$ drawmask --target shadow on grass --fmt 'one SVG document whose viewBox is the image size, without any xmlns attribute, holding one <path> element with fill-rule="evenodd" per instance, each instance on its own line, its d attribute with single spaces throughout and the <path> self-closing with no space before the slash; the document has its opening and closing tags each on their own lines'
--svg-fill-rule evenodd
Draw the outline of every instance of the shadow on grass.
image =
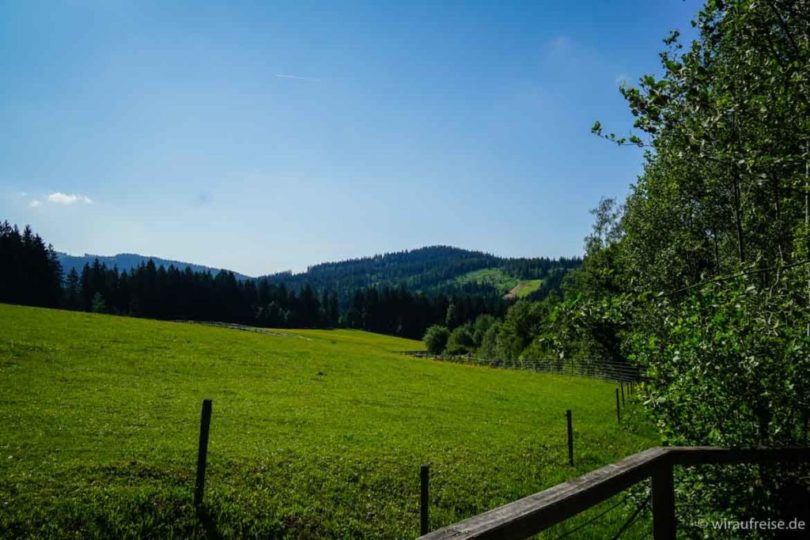
<svg viewBox="0 0 810 540">
<path fill-rule="evenodd" d="M 216 521 L 204 506 L 197 507 L 197 516 L 205 532 L 206 538 L 210 540 L 221 540 L 223 537 L 217 528 Z"/>
</svg>

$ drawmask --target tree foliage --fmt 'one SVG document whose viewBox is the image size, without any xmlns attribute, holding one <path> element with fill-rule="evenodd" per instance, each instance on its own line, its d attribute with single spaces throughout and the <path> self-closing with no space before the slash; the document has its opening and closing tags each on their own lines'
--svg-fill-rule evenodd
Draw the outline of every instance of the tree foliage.
<svg viewBox="0 0 810 540">
<path fill-rule="evenodd" d="M 4 221 L 0 223 L 0 302 L 50 307 L 58 306 L 61 299 L 61 288 L 62 270 L 53 249 L 27 226 L 21 233 L 18 228 Z"/>
<path fill-rule="evenodd" d="M 694 42 L 682 45 L 677 34 L 667 37 L 661 56 L 662 76 L 642 76 L 638 86 L 621 88 L 635 118 L 635 133 L 624 138 L 606 132 L 598 121 L 592 131 L 615 143 L 644 148 L 644 169 L 624 203 L 603 199 L 595 210 L 594 230 L 586 239 L 584 265 L 563 279 L 560 297 L 553 293 L 541 302 L 517 302 L 484 336 L 476 353 L 508 365 L 528 359 L 568 362 L 599 360 L 635 364 L 646 374 L 645 402 L 667 443 L 743 447 L 802 445 L 810 406 L 810 19 L 810 1 L 709 0 L 694 22 L 700 34 Z M 686 534 L 700 535 L 702 531 L 688 529 L 689 517 L 774 517 L 785 510 L 797 476 L 765 467 L 694 471 L 682 477 L 683 497 L 691 503 L 681 518 Z"/>
<path fill-rule="evenodd" d="M 436 355 L 442 354 L 446 347 L 450 333 L 446 326 L 439 325 L 433 325 L 427 329 L 423 338 L 426 350 L 430 353 Z"/>
<path fill-rule="evenodd" d="M 646 147 L 645 169 L 625 203 L 621 238 L 589 255 L 580 274 L 600 277 L 605 296 L 583 287 L 581 302 L 594 312 L 608 312 L 602 320 L 620 323 L 613 331 L 621 351 L 648 371 L 647 402 L 666 439 L 677 444 L 710 444 L 724 446 L 786 446 L 800 444 L 810 388 L 810 266 L 808 262 L 808 148 L 810 144 L 810 68 L 810 2 L 775 0 L 765 1 L 740 0 L 727 2 L 709 1 L 694 21 L 700 37 L 685 47 L 675 34 L 666 40 L 667 50 L 661 54 L 663 76 L 643 76 L 638 88 L 623 88 L 640 133 L 631 141 L 605 135 L 620 144 L 640 144 Z M 770 512 L 784 507 L 783 491 L 790 477 L 764 469 L 743 475 L 747 484 L 761 486 L 747 511 Z M 737 486 L 727 482 L 692 483 L 691 498 L 717 501 L 734 499 Z M 598 325 L 591 323 L 592 337 L 596 339 Z M 619 310 L 610 316 L 610 304 Z"/>
</svg>

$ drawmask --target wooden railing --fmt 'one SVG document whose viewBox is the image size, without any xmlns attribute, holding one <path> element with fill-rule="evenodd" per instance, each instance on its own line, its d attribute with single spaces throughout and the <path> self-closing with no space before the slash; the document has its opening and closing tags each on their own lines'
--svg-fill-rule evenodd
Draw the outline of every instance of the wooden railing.
<svg viewBox="0 0 810 540">
<path fill-rule="evenodd" d="M 810 448 L 758 449 L 729 449 L 709 447 L 656 447 L 636 454 L 572 480 L 420 537 L 426 540 L 453 539 L 515 539 L 529 537 L 582 512 L 647 478 L 652 480 L 653 533 L 655 540 L 670 540 L 676 537 L 675 497 L 673 473 L 674 466 L 689 466 L 707 464 L 746 464 L 772 462 L 810 462 Z"/>
</svg>

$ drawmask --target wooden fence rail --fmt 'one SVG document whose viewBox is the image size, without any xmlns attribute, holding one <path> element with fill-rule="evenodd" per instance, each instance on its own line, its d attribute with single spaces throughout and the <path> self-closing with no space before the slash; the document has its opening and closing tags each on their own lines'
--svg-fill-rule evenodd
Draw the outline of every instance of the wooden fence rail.
<svg viewBox="0 0 810 540">
<path fill-rule="evenodd" d="M 652 478 L 653 530 L 655 540 L 670 540 L 675 538 L 676 526 L 673 473 L 674 466 L 690 466 L 706 464 L 740 464 L 774 462 L 810 462 L 810 448 L 758 449 L 729 449 L 709 447 L 656 447 L 636 454 L 567 482 L 422 536 L 423 540 L 498 539 L 515 539 L 529 537 L 582 512 L 647 478 Z"/>
</svg>

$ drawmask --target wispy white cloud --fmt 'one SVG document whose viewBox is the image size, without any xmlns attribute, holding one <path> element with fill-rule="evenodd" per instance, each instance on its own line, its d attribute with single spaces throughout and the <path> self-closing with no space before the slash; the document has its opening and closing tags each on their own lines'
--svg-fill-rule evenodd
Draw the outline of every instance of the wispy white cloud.
<svg viewBox="0 0 810 540">
<path fill-rule="evenodd" d="M 47 200 L 52 203 L 62 205 L 72 205 L 78 203 L 89 204 L 93 203 L 92 199 L 84 195 L 76 194 L 68 194 L 60 192 L 55 192 L 47 195 Z"/>
<path fill-rule="evenodd" d="M 573 39 L 567 36 L 561 35 L 553 38 L 548 42 L 547 47 L 550 53 L 557 53 L 569 50 L 576 44 Z"/>
<path fill-rule="evenodd" d="M 311 82 L 320 82 L 320 79 L 316 78 L 300 76 L 289 74 L 273 74 L 277 78 L 287 79 Z"/>
<path fill-rule="evenodd" d="M 31 208 L 35 208 L 40 207 L 42 203 L 38 199 L 34 199 L 30 201 L 29 206 Z"/>
</svg>

